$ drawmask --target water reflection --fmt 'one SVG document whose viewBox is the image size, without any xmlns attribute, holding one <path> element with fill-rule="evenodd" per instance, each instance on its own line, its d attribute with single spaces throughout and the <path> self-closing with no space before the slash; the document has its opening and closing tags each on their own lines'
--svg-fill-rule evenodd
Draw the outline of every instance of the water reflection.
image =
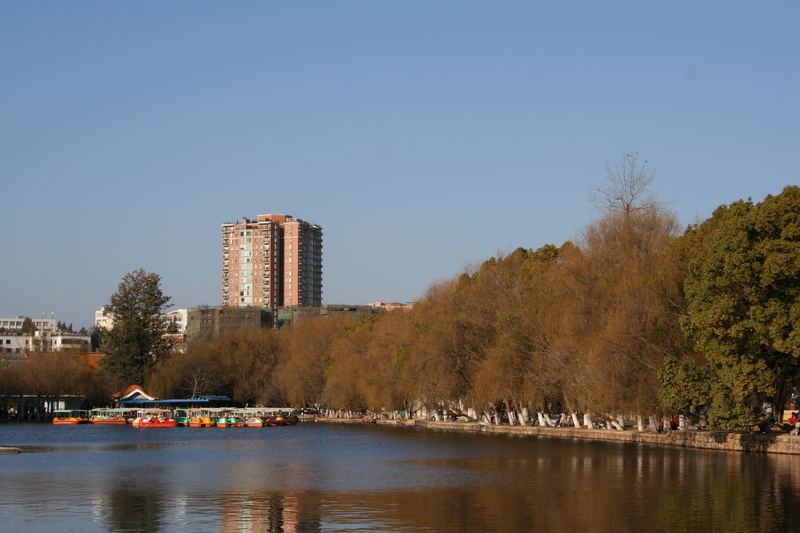
<svg viewBox="0 0 800 533">
<path fill-rule="evenodd" d="M 221 525 L 218 531 L 229 532 L 244 532 L 251 533 L 278 532 L 295 533 L 301 531 L 321 531 L 318 508 L 313 500 L 309 501 L 303 500 L 301 495 L 297 493 L 272 493 L 266 492 L 249 495 L 226 495 L 221 500 Z"/>
<path fill-rule="evenodd" d="M 156 532 L 161 530 L 161 523 L 165 513 L 165 500 L 162 493 L 156 490 L 138 491 L 126 489 L 112 489 L 103 505 L 108 511 L 107 520 L 110 529 L 116 531 L 149 531 Z"/>
<path fill-rule="evenodd" d="M 551 531 L 557 533 L 579 531 L 792 531 L 800 524 L 800 458 L 721 453 L 629 445 L 357 430 L 329 427 L 298 428 L 294 434 L 269 433 L 239 441 L 224 441 L 112 443 L 81 447 L 72 443 L 47 453 L 0 457 L 0 529 L 12 531 L 50 531 L 54 530 L 303 532 L 310 531 Z"/>
</svg>

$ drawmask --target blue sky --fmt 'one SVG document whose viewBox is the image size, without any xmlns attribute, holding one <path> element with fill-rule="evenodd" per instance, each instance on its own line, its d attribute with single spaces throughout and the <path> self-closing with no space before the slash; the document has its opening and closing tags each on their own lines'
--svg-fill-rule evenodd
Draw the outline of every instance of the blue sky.
<svg viewBox="0 0 800 533">
<path fill-rule="evenodd" d="M 94 310 L 106 302 L 125 273 L 140 267 L 161 274 L 163 288 L 177 308 L 220 303 L 220 223 L 261 213 L 288 213 L 324 227 L 324 303 L 415 300 L 431 285 L 495 254 L 573 239 L 597 214 L 589 198 L 605 180 L 605 164 L 626 151 L 638 151 L 656 172 L 655 192 L 685 224 L 705 219 L 717 205 L 748 197 L 758 200 L 798 181 L 800 145 L 800 2 L 478 2 L 454 1 L 226 2 L 0 2 L 0 173 L 4 257 L 0 263 L 0 316 L 50 314 L 78 326 L 91 325 Z"/>
</svg>

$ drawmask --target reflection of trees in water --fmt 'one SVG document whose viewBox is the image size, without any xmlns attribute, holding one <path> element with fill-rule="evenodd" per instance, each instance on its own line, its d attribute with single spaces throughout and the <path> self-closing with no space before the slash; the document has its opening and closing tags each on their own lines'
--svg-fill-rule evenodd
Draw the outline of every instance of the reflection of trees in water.
<svg viewBox="0 0 800 533">
<path fill-rule="evenodd" d="M 219 522 L 219 531 L 266 533 L 318 532 L 331 526 L 392 530 L 433 531 L 547 531 L 555 533 L 630 531 L 792 531 L 800 521 L 800 464 L 795 457 L 777 457 L 624 446 L 618 448 L 586 446 L 535 457 L 501 457 L 466 459 L 433 459 L 421 461 L 417 466 L 446 470 L 461 469 L 479 473 L 478 482 L 470 476 L 464 486 L 423 487 L 368 493 L 351 493 L 304 491 L 240 491 L 233 484 L 226 492 L 213 492 L 188 499 L 185 518 L 191 530 L 201 515 Z M 157 531 L 175 523 L 175 517 L 162 515 L 175 512 L 161 486 L 151 484 L 142 489 L 111 489 L 104 499 L 109 530 Z"/>
<path fill-rule="evenodd" d="M 663 527 L 670 530 L 691 532 L 708 530 L 769 532 L 795 530 L 800 522 L 800 492 L 798 488 L 798 470 L 800 466 L 793 457 L 770 457 L 733 454 L 709 454 L 703 458 L 693 457 L 689 467 L 692 478 L 691 483 L 681 483 L 672 489 L 664 492 L 660 520 Z M 688 492 L 685 487 L 697 487 Z"/>
<path fill-rule="evenodd" d="M 320 521 L 347 525 L 353 517 L 365 519 L 373 528 L 448 531 L 543 531 L 570 533 L 577 531 L 791 531 L 800 523 L 800 491 L 798 485 L 800 467 L 795 458 L 770 457 L 641 448 L 632 453 L 553 458 L 546 460 L 478 460 L 479 465 L 486 469 L 492 461 L 497 468 L 513 472 L 515 481 L 505 485 L 376 492 L 372 494 L 299 494 L 297 500 L 300 508 L 321 509 Z M 302 531 L 297 529 L 279 529 L 275 531 Z"/>
<path fill-rule="evenodd" d="M 222 495 L 220 499 L 221 513 L 221 532 L 277 533 L 320 532 L 320 522 L 319 517 L 320 501 L 319 497 L 308 493 L 284 492 L 258 492 L 251 494 L 236 494 Z"/>
<path fill-rule="evenodd" d="M 302 486 L 305 480 L 313 474 L 307 465 L 294 462 L 280 463 L 244 461 L 227 464 L 228 488 L 222 490 L 219 497 L 221 512 L 221 531 L 272 532 L 282 532 L 291 533 L 303 531 L 319 531 L 319 498 L 307 492 L 270 490 L 260 489 L 265 480 L 275 479 L 292 486 Z"/>
<path fill-rule="evenodd" d="M 110 530 L 114 531 L 149 532 L 155 532 L 162 529 L 164 519 L 169 517 L 165 514 L 165 493 L 156 485 L 138 490 L 127 488 L 113 488 L 109 491 L 106 501 L 108 513 L 107 518 Z"/>
</svg>

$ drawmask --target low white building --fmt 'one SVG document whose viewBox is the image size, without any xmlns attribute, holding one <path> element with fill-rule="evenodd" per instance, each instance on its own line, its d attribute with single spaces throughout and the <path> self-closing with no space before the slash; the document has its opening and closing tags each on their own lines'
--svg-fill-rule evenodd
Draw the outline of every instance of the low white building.
<svg viewBox="0 0 800 533">
<path fill-rule="evenodd" d="M 49 344 L 50 351 L 58 352 L 65 351 L 70 351 L 84 353 L 91 352 L 92 348 L 91 340 L 91 336 L 72 333 L 61 332 L 50 335 Z"/>
<path fill-rule="evenodd" d="M 12 331 L 21 330 L 25 317 L 21 316 L 18 316 L 14 318 L 0 318 L 0 329 L 7 331 Z"/>
<path fill-rule="evenodd" d="M 185 333 L 188 321 L 188 309 L 178 309 L 161 315 L 166 319 L 168 327 L 168 331 L 173 331 L 176 333 Z"/>
<path fill-rule="evenodd" d="M 91 339 L 89 335 L 61 332 L 54 333 L 46 331 L 37 331 L 32 335 L 0 335 L 0 354 L 21 354 L 27 352 L 56 352 L 69 351 L 87 353 L 91 351 Z"/>
<path fill-rule="evenodd" d="M 176 333 L 184 333 L 186 329 L 188 321 L 188 309 L 178 309 L 173 311 L 168 312 L 161 315 L 167 321 L 168 329 L 172 330 Z M 108 330 L 112 329 L 114 321 L 113 316 L 105 311 L 105 307 L 102 307 L 95 312 L 95 327 L 102 327 Z"/>
<path fill-rule="evenodd" d="M 16 335 L 9 335 L 0 335 L 0 355 L 15 354 L 20 354 L 28 350 L 27 346 L 30 344 L 25 342 L 30 340 L 30 336 Z"/>
<path fill-rule="evenodd" d="M 14 330 L 18 331 L 21 330 L 26 317 L 22 316 L 17 316 L 13 318 L 0 318 L 0 330 L 9 331 Z M 49 319 L 43 318 L 32 318 L 32 320 L 34 327 L 37 331 L 47 331 L 52 332 L 56 331 L 57 320 L 53 318 Z"/>
</svg>

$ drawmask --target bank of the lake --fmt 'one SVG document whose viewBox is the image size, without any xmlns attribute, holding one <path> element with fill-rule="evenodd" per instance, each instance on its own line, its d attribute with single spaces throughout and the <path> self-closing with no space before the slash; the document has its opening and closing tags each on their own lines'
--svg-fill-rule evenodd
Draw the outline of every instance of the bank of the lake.
<svg viewBox="0 0 800 533">
<path fill-rule="evenodd" d="M 339 418 L 316 417 L 314 421 L 325 423 L 372 423 L 447 432 L 466 433 L 477 433 L 526 437 L 546 437 L 550 438 L 608 442 L 621 442 L 676 447 L 732 451 L 800 455 L 800 436 L 772 433 L 764 435 L 738 432 L 681 430 L 658 433 L 630 429 L 624 430 L 613 430 L 566 427 L 518 426 L 480 424 L 473 422 L 453 422 L 416 419 L 400 420 L 370 420 Z"/>
</svg>

